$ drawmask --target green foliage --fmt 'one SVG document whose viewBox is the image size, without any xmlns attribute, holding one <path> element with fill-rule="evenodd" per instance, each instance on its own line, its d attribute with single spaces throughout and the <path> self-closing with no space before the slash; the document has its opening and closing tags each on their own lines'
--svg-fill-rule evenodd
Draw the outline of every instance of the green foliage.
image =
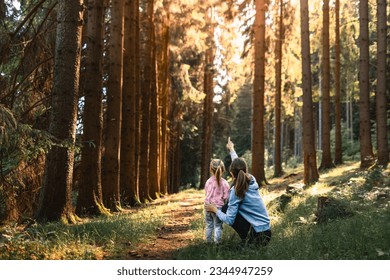
<svg viewBox="0 0 390 280">
<path fill-rule="evenodd" d="M 353 215 L 353 213 L 348 209 L 349 207 L 349 202 L 344 200 L 340 200 L 331 198 L 329 198 L 328 197 L 329 201 L 323 208 L 319 209 L 316 213 L 316 221 L 319 223 L 325 223 L 331 221 L 335 219 L 349 217 Z"/>
<path fill-rule="evenodd" d="M 9 139 L 8 144 L 1 147 L 3 157 L 2 159 L 3 163 L 2 170 L 3 174 L 7 174 L 15 169 L 21 161 L 28 162 L 37 159 L 38 156 L 46 154 L 49 150 L 55 143 L 53 137 L 47 132 L 43 130 L 39 130 L 32 128 L 32 126 L 23 124 L 19 124 L 15 130 L 7 134 Z M 66 143 L 63 143 L 59 145 L 66 145 Z"/>
</svg>

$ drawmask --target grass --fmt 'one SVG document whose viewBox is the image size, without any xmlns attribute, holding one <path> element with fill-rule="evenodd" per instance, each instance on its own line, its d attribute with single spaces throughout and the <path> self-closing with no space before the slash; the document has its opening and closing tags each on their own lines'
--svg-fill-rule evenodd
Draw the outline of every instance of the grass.
<svg viewBox="0 0 390 280">
<path fill-rule="evenodd" d="M 248 259 L 301 260 L 322 260 L 326 259 L 339 260 L 355 260 L 366 259 L 370 260 L 385 259 L 390 259 L 390 171 L 378 168 L 368 171 L 360 171 L 357 164 L 347 164 L 320 175 L 322 176 L 319 182 L 305 189 L 303 193 L 293 197 L 282 213 L 278 207 L 278 203 L 273 203 L 278 197 L 265 189 L 261 191 L 262 195 L 268 206 L 272 227 L 272 240 L 266 248 L 250 247 L 241 247 L 236 234 L 228 226 L 224 226 L 224 234 L 222 244 L 211 246 L 206 245 L 203 239 L 203 233 L 200 221 L 193 225 L 197 237 L 191 246 L 181 249 L 176 256 L 180 259 Z M 334 212 L 327 213 L 328 219 L 323 223 L 318 223 L 315 215 L 317 208 L 317 198 L 325 195 L 331 197 L 336 201 L 340 207 L 344 207 L 352 214 L 338 219 Z"/>
<path fill-rule="evenodd" d="M 0 244 L 0 259 L 109 259 L 120 259 L 126 250 L 130 250 L 140 242 L 144 241 L 155 234 L 157 228 L 163 224 L 164 220 L 163 210 L 167 207 L 175 207 L 171 205 L 151 205 L 148 207 L 141 208 L 138 210 L 128 210 L 110 217 L 102 217 L 91 219 L 86 219 L 81 223 L 73 225 L 66 225 L 59 223 L 51 223 L 43 225 L 36 225 L 27 229 L 26 231 L 20 231 L 19 227 L 13 226 L 4 227 L 1 231 L 3 236 L 8 237 L 6 241 Z"/>
<path fill-rule="evenodd" d="M 196 218 L 191 225 L 191 230 L 195 236 L 188 246 L 177 250 L 175 259 L 263 259 L 284 260 L 350 259 L 355 260 L 366 259 L 373 260 L 390 258 L 390 168 L 384 169 L 377 168 L 367 171 L 360 171 L 357 163 L 349 163 L 321 174 L 319 182 L 304 189 L 300 194 L 292 196 L 290 201 L 281 210 L 278 200 L 283 193 L 287 181 L 274 178 L 270 180 L 271 185 L 261 190 L 271 218 L 273 239 L 266 248 L 240 246 L 237 234 L 228 226 L 224 225 L 223 240 L 221 244 L 211 246 L 205 242 L 203 215 L 201 207 L 193 214 Z M 166 213 L 179 209 L 179 202 L 186 197 L 203 194 L 202 190 L 189 189 L 172 196 L 168 200 L 163 197 L 145 207 L 127 210 L 122 213 L 111 216 L 84 220 L 80 224 L 64 225 L 60 223 L 53 223 L 42 225 L 33 225 L 23 232 L 20 225 L 9 225 L 0 229 L 0 259 L 121 259 L 140 242 L 144 242 L 153 237 L 166 220 Z M 319 223 L 316 218 L 317 204 L 318 197 L 325 195 L 335 200 L 337 207 L 328 211 L 323 222 Z M 338 218 L 337 212 L 340 207 L 352 214 Z"/>
</svg>

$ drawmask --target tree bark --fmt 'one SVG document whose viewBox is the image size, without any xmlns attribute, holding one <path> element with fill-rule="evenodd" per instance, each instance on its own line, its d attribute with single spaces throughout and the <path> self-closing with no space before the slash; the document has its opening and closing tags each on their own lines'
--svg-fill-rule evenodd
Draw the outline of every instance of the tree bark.
<svg viewBox="0 0 390 280">
<path fill-rule="evenodd" d="M 340 0 L 335 0 L 335 78 L 334 76 L 335 84 L 335 155 L 334 164 L 338 165 L 343 163 L 342 156 L 342 146 L 341 123 L 341 101 L 340 78 Z"/>
<path fill-rule="evenodd" d="M 275 102 L 275 163 L 274 176 L 277 177 L 281 176 L 283 174 L 282 165 L 282 156 L 281 133 L 281 116 L 282 106 L 281 102 L 282 88 L 282 49 L 284 33 L 284 26 L 283 22 L 284 14 L 284 6 L 283 0 L 279 1 L 280 10 L 279 21 L 278 38 L 277 38 L 275 54 L 276 55 L 275 78 L 276 83 Z"/>
<path fill-rule="evenodd" d="M 136 18 L 136 11 L 138 8 L 137 1 L 125 0 L 125 11 L 124 32 L 126 35 L 124 41 L 124 54 L 123 73 L 124 79 L 123 83 L 122 110 L 122 114 L 121 151 L 120 186 L 122 202 L 131 206 L 136 205 L 139 201 L 138 187 L 137 183 L 135 153 L 136 155 L 135 141 L 137 136 L 136 125 L 136 88 L 138 76 L 136 70 L 137 58 L 137 49 L 135 45 L 139 43 L 136 39 L 136 34 L 138 26 Z"/>
<path fill-rule="evenodd" d="M 370 92 L 369 85 L 369 71 L 370 67 L 369 62 L 369 19 L 368 0 L 360 0 L 359 4 L 360 40 L 360 52 L 359 75 L 359 111 L 360 115 L 359 120 L 359 134 L 360 138 L 361 168 L 369 168 L 374 162 L 374 157 L 372 149 L 370 115 L 370 105 L 369 96 Z"/>
<path fill-rule="evenodd" d="M 47 155 L 46 162 L 44 180 L 40 195 L 39 207 L 36 215 L 37 221 L 51 221 L 60 220 L 64 222 L 75 222 L 76 218 L 73 211 L 71 198 L 73 173 L 74 155 L 77 111 L 81 43 L 83 0 L 59 0 L 58 4 L 56 44 L 55 60 L 54 65 L 54 76 L 52 94 L 52 109 L 50 121 L 49 131 L 59 142 L 57 146 L 53 146 Z"/>
<path fill-rule="evenodd" d="M 149 164 L 150 156 L 150 130 L 151 96 L 153 77 L 152 78 L 154 66 L 153 64 L 152 47 L 153 38 L 152 37 L 153 29 L 148 17 L 148 13 L 152 0 L 147 0 L 144 4 L 141 16 L 141 26 L 142 34 L 139 36 L 142 38 L 141 43 L 141 58 L 140 58 L 142 67 L 141 74 L 141 115 L 140 126 L 141 132 L 139 162 L 139 190 L 141 203 L 151 199 L 150 194 L 150 168 Z"/>
<path fill-rule="evenodd" d="M 213 51 L 211 47 L 206 51 L 205 59 L 204 80 L 204 91 L 205 95 L 203 111 L 203 123 L 202 146 L 201 169 L 201 175 L 200 188 L 203 189 L 207 179 L 209 175 L 209 166 L 212 155 L 212 136 L 213 114 L 214 107 L 213 104 L 213 96 L 214 98 L 213 89 Z"/>
<path fill-rule="evenodd" d="M 103 209 L 102 205 L 103 203 L 101 177 L 101 160 L 102 138 L 102 126 L 103 122 L 102 107 L 102 85 L 103 73 L 102 66 L 103 50 L 104 18 L 104 0 L 92 0 L 88 2 L 87 46 L 86 53 L 84 94 L 85 100 L 83 120 L 83 141 L 81 167 L 81 181 L 79 187 L 79 191 L 76 210 L 76 214 L 85 214 L 90 215 L 101 214 Z"/>
<path fill-rule="evenodd" d="M 265 17 L 266 5 L 264 0 L 256 0 L 256 13 L 254 27 L 254 34 L 255 38 L 254 47 L 255 62 L 254 79 L 253 83 L 254 87 L 253 91 L 252 120 L 252 173 L 260 185 L 267 183 L 265 176 L 265 161 L 264 156 L 265 152 L 264 135 L 264 119 L 265 109 L 264 105 L 265 69 Z"/>
<path fill-rule="evenodd" d="M 308 0 L 300 0 L 301 24 L 301 34 L 302 42 L 301 40 L 302 63 L 302 79 L 303 101 L 303 143 L 304 165 L 304 184 L 310 184 L 316 182 L 319 177 L 316 160 L 315 140 L 313 116 L 312 88 L 311 75 L 310 43 L 309 32 L 309 19 Z"/>
<path fill-rule="evenodd" d="M 158 112 L 159 104 L 159 98 L 157 90 L 157 84 L 156 61 L 156 41 L 155 36 L 154 9 L 154 2 L 151 0 L 147 10 L 148 14 L 149 24 L 151 27 L 151 71 L 151 82 L 150 87 L 151 89 L 150 94 L 151 94 L 150 98 L 151 102 L 150 107 L 150 146 L 149 163 L 150 189 L 149 194 L 152 199 L 156 199 L 160 195 L 159 164 L 159 144 L 160 124 Z"/>
<path fill-rule="evenodd" d="M 386 17 L 387 15 L 386 0 L 378 0 L 377 13 L 377 20 L 378 47 L 377 58 L 377 86 L 376 99 L 377 135 L 378 165 L 387 166 L 389 159 L 388 137 L 387 133 L 388 129 L 387 124 L 388 119 L 387 114 L 386 80 L 386 62 L 387 40 L 387 26 Z"/>
<path fill-rule="evenodd" d="M 328 169 L 334 167 L 331 154 L 331 146 L 330 133 L 331 129 L 330 106 L 330 63 L 329 34 L 329 0 L 323 0 L 323 19 L 322 42 L 322 81 L 321 85 L 322 89 L 322 103 L 323 107 L 322 114 L 322 159 L 320 169 Z"/>
<path fill-rule="evenodd" d="M 124 13 L 124 0 L 115 0 L 112 2 L 111 13 L 110 38 L 109 49 L 109 62 L 107 88 L 107 101 L 105 143 L 104 165 L 103 182 L 103 197 L 105 206 L 115 212 L 120 210 L 120 158 L 121 134 L 122 112 L 122 97 L 123 75 L 123 35 Z"/>
<path fill-rule="evenodd" d="M 161 31 L 159 34 L 161 42 L 160 45 L 160 49 L 157 56 L 159 60 L 158 64 L 159 66 L 158 74 L 159 80 L 158 84 L 159 94 L 159 101 L 161 105 L 160 116 L 161 120 L 160 147 L 160 192 L 164 194 L 168 193 L 168 165 L 167 158 L 168 160 L 169 137 L 168 121 L 169 109 L 170 90 L 169 67 L 170 63 L 169 46 L 170 30 L 169 26 L 170 22 L 169 16 L 169 0 L 164 9 L 165 13 L 163 16 L 161 24 Z"/>
</svg>

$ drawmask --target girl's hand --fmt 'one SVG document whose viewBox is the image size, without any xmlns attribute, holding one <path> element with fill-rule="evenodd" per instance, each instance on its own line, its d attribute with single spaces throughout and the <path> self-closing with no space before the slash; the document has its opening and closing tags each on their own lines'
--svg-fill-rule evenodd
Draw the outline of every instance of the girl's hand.
<svg viewBox="0 0 390 280">
<path fill-rule="evenodd" d="M 217 208 L 214 204 L 209 204 L 205 205 L 205 207 L 206 211 L 211 212 L 212 212 L 216 213 L 218 209 Z"/>
<path fill-rule="evenodd" d="M 226 148 L 230 151 L 234 151 L 234 144 L 230 139 L 230 137 L 228 137 L 228 141 L 226 145 Z"/>
</svg>

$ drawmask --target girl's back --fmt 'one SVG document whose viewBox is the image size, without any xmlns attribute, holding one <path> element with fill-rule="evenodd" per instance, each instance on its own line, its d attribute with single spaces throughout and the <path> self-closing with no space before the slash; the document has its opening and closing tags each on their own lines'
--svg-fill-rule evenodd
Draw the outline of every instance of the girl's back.
<svg viewBox="0 0 390 280">
<path fill-rule="evenodd" d="M 227 181 L 223 178 L 220 178 L 220 182 L 219 186 L 215 176 L 211 176 L 207 181 L 205 185 L 205 204 L 210 204 L 210 203 L 214 204 L 218 207 L 222 207 L 227 199 L 229 194 L 229 185 Z"/>
</svg>

